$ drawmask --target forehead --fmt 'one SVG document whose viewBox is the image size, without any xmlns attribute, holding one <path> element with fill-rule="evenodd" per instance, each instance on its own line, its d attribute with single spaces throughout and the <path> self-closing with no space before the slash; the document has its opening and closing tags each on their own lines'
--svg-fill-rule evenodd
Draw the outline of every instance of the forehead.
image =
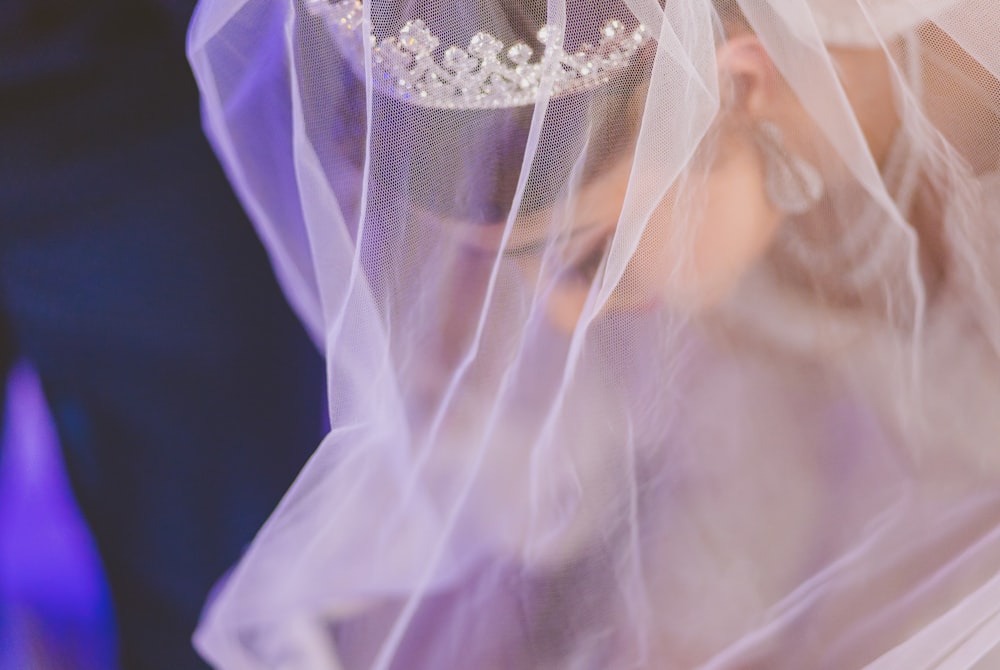
<svg viewBox="0 0 1000 670">
<path fill-rule="evenodd" d="M 512 248 L 543 242 L 547 239 L 594 227 L 609 228 L 617 224 L 625 199 L 631 168 L 631 157 L 622 157 L 606 170 L 578 188 L 571 196 L 563 199 L 553 206 L 518 216 L 514 221 L 506 246 Z M 504 248 L 505 220 L 498 220 L 487 224 L 453 220 L 428 212 L 421 212 L 419 219 L 427 224 L 443 229 L 442 233 L 468 247 L 494 253 Z"/>
</svg>

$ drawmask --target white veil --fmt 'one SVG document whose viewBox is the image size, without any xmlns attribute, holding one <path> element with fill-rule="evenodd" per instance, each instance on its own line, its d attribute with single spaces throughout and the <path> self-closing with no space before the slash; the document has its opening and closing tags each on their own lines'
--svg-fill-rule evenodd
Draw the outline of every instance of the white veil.
<svg viewBox="0 0 1000 670">
<path fill-rule="evenodd" d="M 269 250 L 287 294 L 327 357 L 331 431 L 251 547 L 208 604 L 195 644 L 219 668 L 442 670 L 446 669 L 929 668 L 1000 667 L 1000 63 L 1000 4 L 984 0 L 202 0 L 190 33 L 190 58 L 203 93 L 207 131 Z"/>
</svg>

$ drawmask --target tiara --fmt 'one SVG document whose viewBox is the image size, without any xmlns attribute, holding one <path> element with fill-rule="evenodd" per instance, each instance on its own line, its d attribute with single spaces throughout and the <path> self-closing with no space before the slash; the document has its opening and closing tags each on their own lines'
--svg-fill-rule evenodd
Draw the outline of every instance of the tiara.
<svg viewBox="0 0 1000 670">
<path fill-rule="evenodd" d="M 396 36 L 389 36 L 370 49 L 375 86 L 385 94 L 418 106 L 445 109 L 480 109 L 513 107 L 533 104 L 544 82 L 551 81 L 553 97 L 594 89 L 608 82 L 614 73 L 626 67 L 648 38 L 647 29 L 641 24 L 631 31 L 620 21 L 613 19 L 602 25 L 598 45 L 582 44 L 572 55 L 563 50 L 563 33 L 557 26 L 545 25 L 537 33 L 538 40 L 544 47 L 544 54 L 533 62 L 534 50 L 522 41 L 507 48 L 498 38 L 482 31 L 472 36 L 467 47 L 450 46 L 443 50 L 440 61 L 434 56 L 441 42 L 419 18 L 407 22 Z M 342 52 L 356 73 L 363 78 L 366 46 L 362 26 L 363 0 L 308 0 L 309 12 L 323 18 Z"/>
</svg>

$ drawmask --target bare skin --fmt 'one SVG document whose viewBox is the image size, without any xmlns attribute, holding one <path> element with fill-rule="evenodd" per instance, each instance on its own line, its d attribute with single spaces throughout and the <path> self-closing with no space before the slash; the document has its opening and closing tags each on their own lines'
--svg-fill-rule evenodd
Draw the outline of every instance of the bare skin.
<svg viewBox="0 0 1000 670">
<path fill-rule="evenodd" d="M 670 189 L 645 223 L 638 245 L 606 307 L 611 309 L 640 310 L 661 303 L 688 312 L 701 312 L 723 300 L 750 268 L 764 256 L 786 218 L 768 199 L 765 188 L 766 164 L 757 136 L 759 124 L 766 121 L 781 128 L 787 151 L 820 164 L 816 141 L 825 135 L 774 66 L 762 42 L 751 32 L 736 33 L 717 48 L 721 109 L 712 129 L 714 149 L 701 167 L 697 205 L 678 197 L 678 186 Z M 636 156 L 628 153 L 608 170 L 580 188 L 568 211 L 545 210 L 518 221 L 508 240 L 505 253 L 547 295 L 546 310 L 553 325 L 569 333 L 576 326 L 606 251 L 623 219 L 630 178 L 644 170 Z M 872 159 L 881 167 L 900 125 L 893 93 L 893 75 L 887 55 L 880 49 L 829 48 L 839 79 Z M 476 226 L 467 243 L 486 252 L 501 247 L 503 226 Z M 918 202 L 929 214 L 911 213 L 916 227 L 934 256 L 935 207 Z M 826 191 L 836 193 L 840 183 L 854 184 L 853 176 L 825 160 Z M 560 259 L 543 259 L 541 253 L 554 238 L 560 242 Z M 674 222 L 681 219 L 687 223 L 681 231 Z M 544 276 L 557 265 L 558 275 Z M 552 221 L 558 221 L 559 231 L 552 232 Z"/>
</svg>

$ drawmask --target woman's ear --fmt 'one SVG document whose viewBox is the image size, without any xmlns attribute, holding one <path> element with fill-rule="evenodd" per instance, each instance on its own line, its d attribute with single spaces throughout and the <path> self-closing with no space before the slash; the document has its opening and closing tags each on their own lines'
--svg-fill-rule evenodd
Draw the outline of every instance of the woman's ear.
<svg viewBox="0 0 1000 670">
<path fill-rule="evenodd" d="M 716 51 L 723 108 L 745 114 L 752 120 L 767 118 L 780 92 L 780 76 L 758 37 L 750 33 L 742 33 L 734 36 L 721 45 Z"/>
</svg>

